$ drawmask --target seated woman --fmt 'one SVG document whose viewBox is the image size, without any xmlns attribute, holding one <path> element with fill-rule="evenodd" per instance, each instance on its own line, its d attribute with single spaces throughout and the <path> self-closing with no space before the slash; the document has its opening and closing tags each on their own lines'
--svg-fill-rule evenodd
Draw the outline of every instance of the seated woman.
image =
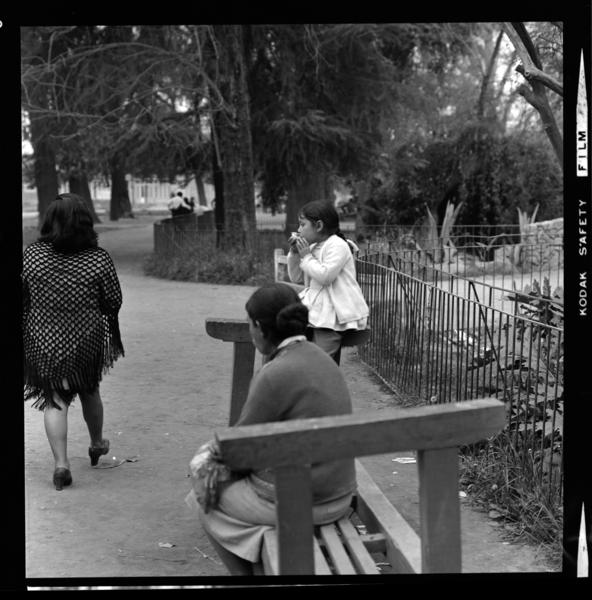
<svg viewBox="0 0 592 600">
<path fill-rule="evenodd" d="M 316 345 L 307 341 L 304 334 L 308 324 L 308 311 L 292 287 L 278 283 L 264 286 L 256 291 L 246 303 L 250 332 L 254 345 L 266 358 L 266 362 L 253 378 L 246 401 L 236 426 L 352 413 L 351 400 L 342 372 L 329 355 Z M 260 562 L 262 540 L 264 532 L 275 527 L 276 521 L 274 479 L 273 470 L 264 470 L 244 474 L 230 482 L 222 483 L 217 507 L 206 512 L 199 508 L 200 519 L 211 542 L 232 575 L 253 575 L 253 565 Z M 313 496 L 313 522 L 318 525 L 335 521 L 347 513 L 356 486 L 354 460 L 348 459 L 312 465 L 311 471 Z"/>
</svg>

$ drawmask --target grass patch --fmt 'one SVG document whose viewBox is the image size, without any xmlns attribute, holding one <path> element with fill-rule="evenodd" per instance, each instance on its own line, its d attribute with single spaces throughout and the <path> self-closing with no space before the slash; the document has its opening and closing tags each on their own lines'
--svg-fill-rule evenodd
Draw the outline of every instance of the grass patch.
<svg viewBox="0 0 592 600">
<path fill-rule="evenodd" d="M 513 542 L 524 542 L 538 547 L 543 558 L 553 570 L 561 570 L 562 561 L 563 511 L 561 496 L 557 491 L 557 482 L 551 479 L 559 473 L 545 472 L 542 462 L 534 460 L 532 452 L 525 448 L 516 449 L 506 430 L 482 444 L 465 447 L 461 453 L 460 470 L 460 487 L 465 490 L 472 505 L 487 512 L 491 518 L 499 523 L 505 538 Z"/>
</svg>

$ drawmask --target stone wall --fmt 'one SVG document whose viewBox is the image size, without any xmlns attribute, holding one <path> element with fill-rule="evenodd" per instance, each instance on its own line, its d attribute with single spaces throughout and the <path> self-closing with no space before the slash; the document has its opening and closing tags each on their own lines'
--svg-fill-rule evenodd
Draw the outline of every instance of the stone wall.
<svg viewBox="0 0 592 600">
<path fill-rule="evenodd" d="M 563 218 L 533 223 L 527 226 L 527 233 L 521 237 L 521 244 L 510 245 L 495 249 L 495 261 L 519 266 L 521 269 L 534 271 L 541 270 L 554 270 L 563 268 L 564 264 L 563 239 Z"/>
<path fill-rule="evenodd" d="M 523 245 L 523 260 L 525 264 L 535 268 L 545 267 L 546 268 L 562 268 L 564 264 L 563 241 L 563 218 L 556 219 L 542 222 L 536 222 L 527 226 L 527 233 L 523 237 L 522 241 Z"/>
</svg>

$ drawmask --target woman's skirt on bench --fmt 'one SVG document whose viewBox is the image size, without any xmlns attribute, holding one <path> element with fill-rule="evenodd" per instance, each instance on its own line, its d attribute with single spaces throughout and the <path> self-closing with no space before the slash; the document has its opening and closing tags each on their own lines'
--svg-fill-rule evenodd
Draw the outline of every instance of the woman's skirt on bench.
<svg viewBox="0 0 592 600">
<path fill-rule="evenodd" d="M 261 549 L 264 533 L 275 528 L 276 518 L 276 504 L 261 496 L 261 492 L 268 496 L 270 489 L 256 491 L 264 482 L 255 477 L 249 476 L 225 486 L 221 492 L 218 507 L 205 513 L 201 507 L 197 505 L 200 520 L 205 530 L 225 548 L 234 554 L 254 563 L 259 562 L 261 555 Z M 339 498 L 325 503 L 313 505 L 313 521 L 316 526 L 336 521 L 348 513 L 353 495 L 349 493 Z"/>
</svg>

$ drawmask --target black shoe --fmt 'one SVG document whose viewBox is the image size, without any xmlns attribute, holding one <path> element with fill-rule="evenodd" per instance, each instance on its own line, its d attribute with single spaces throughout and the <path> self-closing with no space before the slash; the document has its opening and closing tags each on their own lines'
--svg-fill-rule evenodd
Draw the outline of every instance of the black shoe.
<svg viewBox="0 0 592 600">
<path fill-rule="evenodd" d="M 72 478 L 70 470 L 65 468 L 56 468 L 53 475 L 53 484 L 55 485 L 55 489 L 59 491 L 65 486 L 68 486 L 72 484 Z"/>
<path fill-rule="evenodd" d="M 101 446 L 90 446 L 88 450 L 89 458 L 90 456 L 91 466 L 97 466 L 98 462 L 100 456 L 108 453 L 110 445 L 108 439 L 103 439 Z"/>
</svg>

